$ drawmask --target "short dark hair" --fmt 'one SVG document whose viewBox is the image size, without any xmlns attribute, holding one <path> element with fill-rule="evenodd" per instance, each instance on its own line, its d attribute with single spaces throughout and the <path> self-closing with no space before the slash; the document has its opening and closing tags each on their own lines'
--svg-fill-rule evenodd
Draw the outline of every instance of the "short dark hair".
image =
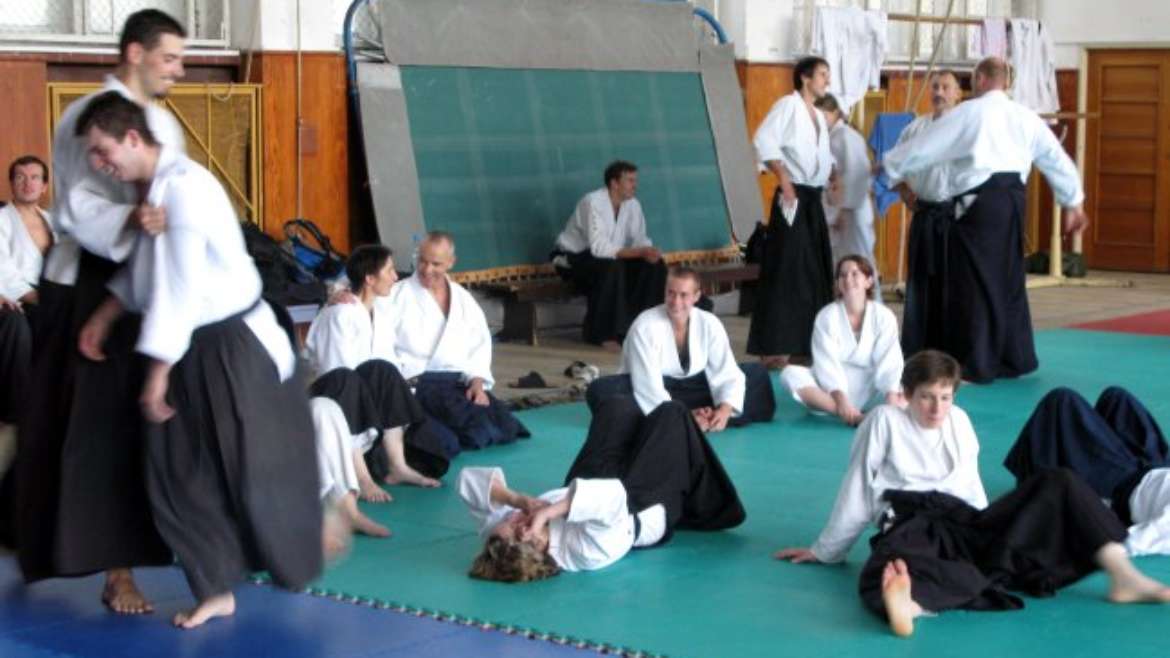
<svg viewBox="0 0 1170 658">
<path fill-rule="evenodd" d="M 957 86 L 961 86 L 962 82 L 957 72 L 952 69 L 945 68 L 943 69 L 939 69 L 933 72 L 930 77 L 934 77 L 951 76 L 955 81 Z"/>
<path fill-rule="evenodd" d="M 814 106 L 824 112 L 834 112 L 841 113 L 842 111 L 838 100 L 831 94 L 825 94 L 823 97 L 819 98 L 814 101 Z"/>
<path fill-rule="evenodd" d="M 696 290 L 701 289 L 701 281 L 698 271 L 691 267 L 683 265 L 675 265 L 670 268 L 668 272 L 668 278 L 681 279 L 691 279 L 695 285 Z"/>
<path fill-rule="evenodd" d="M 619 180 L 626 172 L 635 172 L 638 170 L 637 166 L 630 162 L 622 160 L 615 160 L 608 165 L 604 172 L 604 182 L 607 188 L 611 181 Z"/>
<path fill-rule="evenodd" d="M 955 392 L 959 389 L 961 382 L 961 367 L 955 358 L 941 351 L 928 349 L 916 353 L 905 362 L 901 380 L 904 395 L 909 398 L 918 387 L 941 382 L 952 385 Z"/>
<path fill-rule="evenodd" d="M 350 283 L 351 290 L 356 294 L 360 294 L 364 288 L 366 276 L 375 275 L 383 268 L 392 256 L 392 250 L 384 245 L 378 244 L 369 244 L 360 246 L 354 249 L 346 262 L 345 271 Z"/>
<path fill-rule="evenodd" d="M 129 46 L 134 43 L 138 43 L 146 50 L 152 50 L 157 46 L 162 36 L 166 34 L 171 34 L 181 38 L 186 38 L 187 34 L 185 30 L 179 22 L 166 13 L 156 9 L 144 9 L 130 15 L 124 23 L 119 42 L 119 58 L 124 60 Z"/>
<path fill-rule="evenodd" d="M 808 56 L 799 60 L 794 67 L 793 72 L 793 79 L 794 89 L 798 91 L 802 90 L 803 86 L 803 78 L 811 78 L 815 73 L 816 67 L 821 66 L 829 68 L 828 62 L 823 58 L 816 56 Z"/>
<path fill-rule="evenodd" d="M 981 75 L 985 78 L 994 83 L 1005 87 L 1009 84 L 1011 72 L 1010 65 L 1004 60 L 998 57 L 993 56 L 989 56 L 980 61 L 974 70 L 975 74 Z"/>
<path fill-rule="evenodd" d="M 8 172 L 8 179 L 10 183 L 14 181 L 16 170 L 19 167 L 31 164 L 36 164 L 41 167 L 43 175 L 43 182 L 48 183 L 49 179 L 49 169 L 46 163 L 38 157 L 31 154 L 18 157 L 11 163 Z"/>
<path fill-rule="evenodd" d="M 78 118 L 74 135 L 84 137 L 92 127 L 96 127 L 119 141 L 123 140 L 130 130 L 137 131 L 147 145 L 157 146 L 158 142 L 149 127 L 144 108 L 127 98 L 117 91 L 109 91 L 101 94 L 90 101 Z"/>
<path fill-rule="evenodd" d="M 868 277 L 872 279 L 875 274 L 875 269 L 868 259 L 863 256 L 856 254 L 850 254 L 841 258 L 837 264 L 834 273 L 834 278 L 839 278 L 843 267 L 847 262 L 851 262 L 855 263 L 860 271 Z M 875 285 L 870 288 L 868 292 L 868 297 L 874 300 L 876 293 L 875 291 L 877 287 L 875 281 Z"/>
</svg>

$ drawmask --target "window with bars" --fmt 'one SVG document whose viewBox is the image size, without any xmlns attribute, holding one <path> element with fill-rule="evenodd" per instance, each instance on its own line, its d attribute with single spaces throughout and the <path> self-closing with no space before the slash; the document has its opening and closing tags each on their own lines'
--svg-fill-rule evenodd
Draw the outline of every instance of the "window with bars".
<svg viewBox="0 0 1170 658">
<path fill-rule="evenodd" d="M 946 15 L 950 0 L 796 0 L 794 8 L 797 24 L 796 54 L 809 52 L 814 11 L 817 6 L 854 6 L 864 9 L 876 9 L 891 13 L 913 15 L 920 1 L 922 16 L 941 18 Z M 934 44 L 942 27 L 941 23 L 919 23 L 917 43 L 914 38 L 914 27 L 912 22 L 890 21 L 888 28 L 888 44 L 887 61 L 896 64 L 910 61 L 912 55 L 921 62 L 931 56 Z M 1015 0 L 953 0 L 952 16 L 973 18 L 1026 16 L 1034 2 Z M 972 25 L 950 24 L 941 44 L 940 63 L 967 63 L 979 58 L 968 52 L 968 41 L 978 28 Z"/>
<path fill-rule="evenodd" d="M 229 33 L 229 0 L 0 0 L 0 41 L 28 43 L 65 43 L 114 44 L 127 16 L 142 9 L 155 8 L 166 12 L 181 22 L 189 32 L 189 44 L 197 46 L 226 47 Z"/>
</svg>

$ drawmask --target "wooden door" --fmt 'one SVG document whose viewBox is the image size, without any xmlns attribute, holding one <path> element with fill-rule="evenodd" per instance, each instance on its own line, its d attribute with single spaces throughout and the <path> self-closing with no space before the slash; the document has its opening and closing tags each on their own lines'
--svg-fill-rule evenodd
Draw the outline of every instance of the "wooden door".
<svg viewBox="0 0 1170 658">
<path fill-rule="evenodd" d="M 1084 249 L 1089 266 L 1095 268 L 1158 272 L 1170 271 L 1170 50 L 1089 50 L 1087 110 L 1100 115 L 1087 123 L 1085 167 L 1086 207 L 1092 222 L 1085 236 Z"/>
</svg>

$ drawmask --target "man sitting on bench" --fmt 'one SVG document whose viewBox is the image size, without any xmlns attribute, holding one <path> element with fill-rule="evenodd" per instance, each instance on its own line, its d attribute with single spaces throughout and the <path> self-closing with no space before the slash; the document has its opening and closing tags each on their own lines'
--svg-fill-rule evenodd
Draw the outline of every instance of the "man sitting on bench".
<svg viewBox="0 0 1170 658">
<path fill-rule="evenodd" d="M 637 187 L 637 166 L 619 159 L 608 166 L 604 174 L 605 186 L 584 196 L 557 239 L 554 260 L 559 272 L 588 298 L 583 330 L 584 342 L 601 345 L 616 352 L 634 317 L 642 310 L 661 303 L 667 268 L 647 235 L 644 215 L 635 194 Z"/>
<path fill-rule="evenodd" d="M 683 266 L 670 269 L 665 289 L 665 303 L 642 312 L 632 324 L 622 352 L 621 374 L 599 378 L 587 389 L 586 400 L 591 412 L 596 412 L 605 399 L 617 395 L 633 395 L 644 414 L 648 415 L 662 403 L 674 399 L 691 409 L 699 428 L 706 432 L 719 431 L 728 427 L 770 421 L 775 411 L 775 401 L 767 369 L 761 363 L 736 364 L 725 328 L 716 315 L 695 307 L 699 296 L 699 276 L 695 270 Z"/>
</svg>

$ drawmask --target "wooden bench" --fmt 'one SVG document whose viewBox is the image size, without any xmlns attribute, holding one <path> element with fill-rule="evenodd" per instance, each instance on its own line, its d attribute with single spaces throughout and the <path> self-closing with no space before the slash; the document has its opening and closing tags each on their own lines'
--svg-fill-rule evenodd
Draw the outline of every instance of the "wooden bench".
<svg viewBox="0 0 1170 658">
<path fill-rule="evenodd" d="M 535 347 L 538 343 L 536 304 L 542 302 L 567 301 L 579 295 L 570 284 L 554 274 L 525 280 L 478 283 L 477 288 L 501 298 L 504 304 L 503 327 L 496 337 L 503 341 L 519 341 Z M 759 275 L 759 266 L 755 264 L 731 263 L 697 268 L 700 276 L 700 288 L 704 295 L 713 295 L 731 290 L 744 282 L 755 281 Z"/>
</svg>

